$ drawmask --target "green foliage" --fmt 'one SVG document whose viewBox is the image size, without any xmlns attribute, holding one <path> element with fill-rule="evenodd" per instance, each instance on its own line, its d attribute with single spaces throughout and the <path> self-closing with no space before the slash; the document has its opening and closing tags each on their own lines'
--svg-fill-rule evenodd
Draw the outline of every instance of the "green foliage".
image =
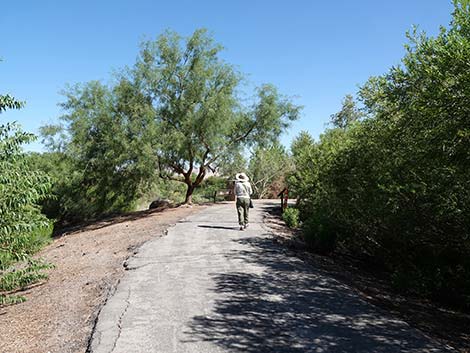
<svg viewBox="0 0 470 353">
<path fill-rule="evenodd" d="M 157 137 L 153 117 L 153 109 L 147 100 L 139 90 L 138 84 L 121 77 L 115 85 L 108 87 L 98 82 L 92 82 L 72 87 L 65 91 L 66 100 L 62 105 L 66 113 L 61 119 L 63 124 L 55 126 L 44 126 L 41 131 L 45 141 L 52 152 L 39 156 L 33 156 L 41 167 L 51 174 L 54 180 L 54 198 L 45 203 L 45 211 L 55 218 L 74 222 L 107 214 L 133 210 L 137 201 L 150 186 L 156 175 L 155 171 L 156 167 L 155 149 Z"/>
<path fill-rule="evenodd" d="M 27 259 L 28 255 L 36 251 L 43 243 L 45 238 L 40 235 L 50 233 L 50 223 L 45 216 L 41 214 L 37 203 L 47 196 L 50 186 L 49 178 L 42 173 L 30 168 L 21 149 L 21 145 L 32 140 L 34 136 L 23 132 L 14 124 L 0 125 L 0 255 L 0 271 L 5 269 L 13 262 Z"/>
<path fill-rule="evenodd" d="M 29 156 L 33 163 L 51 175 L 53 182 L 53 196 L 43 202 L 43 209 L 49 216 L 62 221 L 75 222 L 108 214 L 133 210 L 139 202 L 155 195 L 178 198 L 179 190 L 173 182 L 186 183 L 185 203 L 191 202 L 193 193 L 201 186 L 206 176 L 220 167 L 226 170 L 245 163 L 242 156 L 243 150 L 248 145 L 271 143 L 297 116 L 300 108 L 294 105 L 271 85 L 265 85 L 258 89 L 256 98 L 251 108 L 243 107 L 236 93 L 242 76 L 230 65 L 220 59 L 221 46 L 215 43 L 205 30 L 197 30 L 190 38 L 184 39 L 174 32 L 167 32 L 154 41 L 144 42 L 136 64 L 117 75 L 114 83 L 107 85 L 94 81 L 70 87 L 64 93 L 66 99 L 61 105 L 65 113 L 60 124 L 43 126 L 41 133 L 50 153 Z M 155 181 L 157 175 L 168 182 L 164 184 Z"/>
<path fill-rule="evenodd" d="M 84 213 L 79 208 L 84 206 L 82 203 L 74 201 L 71 196 L 72 192 L 72 181 L 74 174 L 71 163 L 62 152 L 52 152 L 38 153 L 35 152 L 27 154 L 27 158 L 33 169 L 42 171 L 50 177 L 52 187 L 50 193 L 41 202 L 41 210 L 48 218 L 56 221 L 73 219 L 74 215 Z"/>
<path fill-rule="evenodd" d="M 318 169 L 315 164 L 316 160 L 316 146 L 312 137 L 307 132 L 302 131 L 296 139 L 292 143 L 291 147 L 294 169 L 289 173 L 287 178 L 289 187 L 290 194 L 296 197 L 300 200 L 304 200 L 311 190 L 311 186 L 313 186 L 315 182 Z"/>
<path fill-rule="evenodd" d="M 205 30 L 196 30 L 191 37 L 184 39 L 174 32 L 167 32 L 154 41 L 144 42 L 139 58 L 132 72 L 133 77 L 139 81 L 156 111 L 155 118 L 159 134 L 158 158 L 161 177 L 184 182 L 187 186 L 186 202 L 190 203 L 193 190 L 201 184 L 208 172 L 217 168 L 218 164 L 231 159 L 226 157 L 240 151 L 240 147 L 255 144 L 266 144 L 276 140 L 281 132 L 288 126 L 290 121 L 297 119 L 300 107 L 295 106 L 290 100 L 280 95 L 273 85 L 265 85 L 256 90 L 256 98 L 251 108 L 243 107 L 237 94 L 237 89 L 241 81 L 241 75 L 230 65 L 224 62 L 220 57 L 221 46 L 215 43 Z M 197 168 L 197 175 L 192 175 Z"/>
<path fill-rule="evenodd" d="M 254 151 L 250 160 L 248 171 L 251 179 L 251 184 L 254 190 L 254 196 L 257 198 L 276 198 L 279 193 L 284 187 L 284 178 L 292 170 L 292 165 L 288 155 L 283 146 L 278 143 L 275 143 L 268 147 L 257 146 Z"/>
<path fill-rule="evenodd" d="M 345 129 L 354 122 L 359 120 L 362 116 L 362 114 L 357 108 L 354 100 L 352 95 L 346 95 L 342 103 L 342 107 L 340 111 L 330 116 L 331 123 L 333 127 L 338 128 Z"/>
<path fill-rule="evenodd" d="M 51 224 L 40 211 L 38 203 L 48 196 L 50 188 L 50 180 L 45 174 L 38 171 L 32 167 L 22 150 L 22 145 L 33 140 L 36 136 L 24 132 L 14 123 L 0 124 L 0 303 L 13 303 L 23 300 L 18 297 L 13 297 L 1 292 L 14 290 L 22 287 L 27 283 L 31 283 L 45 276 L 41 271 L 44 267 L 38 267 L 36 263 L 31 260 L 31 255 L 37 251 L 49 240 L 52 229 Z M 0 96 L 0 112 L 10 108 L 19 108 L 24 104 L 9 96 Z M 10 271 L 9 267 L 18 262 L 25 263 L 23 271 Z"/>
<path fill-rule="evenodd" d="M 297 208 L 293 207 L 287 207 L 283 212 L 282 217 L 288 227 L 293 228 L 297 228 L 299 225 L 299 211 Z"/>
<path fill-rule="evenodd" d="M 470 306 L 470 262 L 469 258 L 470 244 L 470 98 L 470 4 L 457 1 L 453 19 L 449 29 L 442 28 L 436 39 L 416 32 L 409 34 L 410 41 L 401 67 L 394 67 L 386 75 L 371 78 L 360 90 L 360 96 L 369 117 L 364 120 L 329 130 L 316 142 L 304 132 L 294 143 L 292 149 L 296 169 L 289 178 L 292 187 L 302 198 L 300 208 L 307 238 L 317 245 L 319 241 L 326 243 L 327 247 L 345 249 L 355 254 L 371 258 L 387 267 L 397 288 L 413 291 L 451 303 Z"/>
<path fill-rule="evenodd" d="M 22 296 L 8 294 L 14 291 L 21 290 L 26 288 L 30 285 L 39 281 L 47 279 L 48 275 L 42 271 L 54 267 L 49 264 L 29 258 L 24 264 L 22 268 L 17 268 L 3 272 L 0 278 L 0 306 L 5 305 L 11 305 L 23 302 L 27 299 Z"/>
<path fill-rule="evenodd" d="M 315 251 L 321 253 L 330 253 L 336 249 L 337 243 L 337 238 L 340 233 L 332 220 L 320 211 L 319 212 L 315 212 L 308 218 L 302 224 L 303 237 L 308 246 Z"/>
<path fill-rule="evenodd" d="M 233 150 L 229 153 L 222 155 L 218 163 L 217 168 L 217 172 L 222 175 L 228 178 L 232 178 L 239 172 L 247 169 L 247 161 L 243 154 L 242 146 L 239 146 L 239 148 Z"/>
<path fill-rule="evenodd" d="M 198 203 L 209 202 L 213 202 L 214 198 L 214 193 L 218 191 L 227 189 L 228 181 L 226 177 L 214 176 L 209 176 L 202 182 L 200 186 L 195 189 L 193 198 L 193 202 Z"/>
<path fill-rule="evenodd" d="M 17 304 L 26 301 L 26 298 L 22 296 L 12 295 L 0 294 L 0 307 L 3 306 L 5 306 Z"/>
<path fill-rule="evenodd" d="M 0 95 L 0 113 L 1 113 L 8 109 L 19 109 L 24 106 L 24 102 L 19 101 L 10 95 L 6 94 L 8 95 Z"/>
<path fill-rule="evenodd" d="M 50 269 L 52 265 L 36 261 L 30 259 L 28 262 L 26 267 L 24 268 L 12 270 L 4 273 L 0 279 L 0 291 L 7 292 L 18 289 L 23 289 L 27 287 L 27 286 L 40 280 L 46 279 L 47 275 L 40 271 Z"/>
<path fill-rule="evenodd" d="M 177 181 L 161 179 L 162 178 L 156 178 L 151 186 L 140 199 L 138 203 L 138 209 L 146 209 L 152 201 L 159 200 L 167 200 L 176 205 L 185 202 L 186 190 L 185 184 Z M 194 190 L 193 197 L 193 203 L 200 203 L 213 202 L 214 192 L 219 190 L 223 190 L 227 188 L 227 177 L 209 176 Z"/>
<path fill-rule="evenodd" d="M 158 200 L 168 200 L 172 204 L 176 205 L 182 203 L 184 200 L 185 189 L 184 184 L 180 183 L 180 182 L 164 180 L 159 178 L 155 178 L 152 184 L 145 191 L 139 200 L 138 200 L 136 208 L 139 210 L 147 209 L 152 202 Z"/>
</svg>

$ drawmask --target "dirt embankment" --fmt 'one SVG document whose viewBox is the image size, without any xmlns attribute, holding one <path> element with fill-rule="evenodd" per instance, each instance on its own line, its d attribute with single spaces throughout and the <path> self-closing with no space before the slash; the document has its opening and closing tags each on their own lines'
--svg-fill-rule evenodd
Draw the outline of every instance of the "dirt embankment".
<svg viewBox="0 0 470 353">
<path fill-rule="evenodd" d="M 152 238 L 164 235 L 167 228 L 178 221 L 203 208 L 203 206 L 195 206 L 191 208 L 183 207 L 158 211 L 144 211 L 99 222 L 57 238 L 38 255 L 56 266 L 49 273 L 49 280 L 32 286 L 22 293 L 27 299 L 26 303 L 0 308 L 0 351 L 12 353 L 82 353 L 86 352 L 89 339 L 99 310 L 125 271 L 123 262 L 136 251 L 139 246 Z"/>
</svg>

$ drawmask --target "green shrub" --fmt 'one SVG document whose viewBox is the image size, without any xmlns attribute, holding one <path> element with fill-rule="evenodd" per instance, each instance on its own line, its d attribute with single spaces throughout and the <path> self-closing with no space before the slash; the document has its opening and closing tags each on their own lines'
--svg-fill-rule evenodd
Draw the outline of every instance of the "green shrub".
<svg viewBox="0 0 470 353">
<path fill-rule="evenodd" d="M 44 263 L 40 261 L 29 259 L 23 268 L 5 271 L 0 279 L 0 292 L 6 292 L 11 291 L 17 289 L 23 289 L 29 285 L 43 279 L 47 279 L 47 275 L 40 271 L 52 268 L 51 264 Z"/>
<path fill-rule="evenodd" d="M 26 298 L 22 296 L 14 295 L 10 295 L 0 294 L 0 306 L 4 306 L 17 304 L 26 301 Z"/>
<path fill-rule="evenodd" d="M 297 208 L 293 207 L 289 207 L 284 210 L 282 217 L 288 227 L 293 228 L 297 228 L 299 225 L 299 211 Z"/>
<path fill-rule="evenodd" d="M 33 168 L 22 149 L 22 145 L 34 140 L 35 136 L 24 132 L 14 123 L 0 124 L 0 305 L 12 304 L 25 299 L 8 293 L 47 277 L 42 271 L 48 266 L 32 260 L 31 255 L 40 249 L 50 238 L 52 227 L 51 223 L 40 211 L 39 203 L 49 195 L 50 189 L 50 179 L 43 173 Z M 23 105 L 10 97 L 0 95 L 0 113 L 7 108 L 18 108 Z"/>
<path fill-rule="evenodd" d="M 25 301 L 25 297 L 10 294 L 10 292 L 24 289 L 28 286 L 41 280 L 47 279 L 48 275 L 43 271 L 54 267 L 47 263 L 29 258 L 27 261 L 17 266 L 18 268 L 11 269 L 6 271 L 3 271 L 0 277 L 0 306 L 5 305 L 10 305 L 20 303 Z"/>
<path fill-rule="evenodd" d="M 292 190 L 303 198 L 300 207 L 306 241 L 315 249 L 330 250 L 337 246 L 359 257 L 368 258 L 388 270 L 396 287 L 445 302 L 470 308 L 470 183 L 470 90 L 470 72 L 467 67 L 470 54 L 470 2 L 456 1 L 451 28 L 441 30 L 435 39 L 412 32 L 402 66 L 394 67 L 385 75 L 371 78 L 359 91 L 368 118 L 361 120 L 345 119 L 349 123 L 327 130 L 317 142 L 304 132 L 293 142 L 292 150 L 296 169 L 288 179 Z M 342 115 L 355 110 L 353 105 L 349 110 L 342 109 Z"/>
<path fill-rule="evenodd" d="M 198 203 L 209 202 L 213 201 L 214 194 L 216 191 L 223 190 L 227 188 L 227 178 L 223 177 L 215 176 L 210 176 L 205 179 L 202 184 L 195 189 L 193 196 L 193 202 Z"/>
<path fill-rule="evenodd" d="M 64 92 L 65 100 L 61 105 L 65 113 L 60 119 L 60 124 L 42 126 L 41 133 L 44 141 L 50 152 L 35 156 L 38 164 L 52 176 L 53 180 L 55 198 L 44 204 L 46 211 L 61 221 L 77 222 L 107 215 L 131 211 L 135 209 L 139 200 L 151 186 L 157 175 L 157 159 L 156 146 L 159 140 L 154 125 L 153 109 L 132 82 L 122 78 L 115 85 L 105 85 L 95 81 L 70 87 Z"/>
<path fill-rule="evenodd" d="M 338 233 L 336 228 L 331 224 L 328 219 L 324 218 L 315 217 L 311 217 L 304 222 L 302 228 L 302 233 L 305 241 L 310 248 L 320 253 L 329 253 L 335 250 L 337 243 L 337 237 Z"/>
</svg>

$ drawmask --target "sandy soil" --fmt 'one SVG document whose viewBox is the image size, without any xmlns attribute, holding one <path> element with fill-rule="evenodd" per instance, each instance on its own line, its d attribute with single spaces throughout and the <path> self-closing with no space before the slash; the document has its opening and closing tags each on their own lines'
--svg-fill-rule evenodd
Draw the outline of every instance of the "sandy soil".
<svg viewBox="0 0 470 353">
<path fill-rule="evenodd" d="M 64 234 L 57 238 L 38 255 L 56 266 L 49 273 L 49 279 L 17 294 L 25 295 L 27 302 L 16 305 L 0 308 L 0 351 L 12 353 L 85 353 L 97 314 L 125 271 L 125 260 L 135 252 L 139 246 L 151 238 L 163 236 L 168 227 L 191 214 L 200 210 L 205 206 L 193 206 L 192 208 L 182 207 L 160 211 L 143 211 L 98 222 L 77 230 Z"/>
</svg>

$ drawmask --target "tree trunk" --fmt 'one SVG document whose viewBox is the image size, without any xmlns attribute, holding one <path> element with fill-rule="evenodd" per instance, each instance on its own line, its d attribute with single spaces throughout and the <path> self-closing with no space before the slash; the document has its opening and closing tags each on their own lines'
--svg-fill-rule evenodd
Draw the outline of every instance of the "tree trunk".
<svg viewBox="0 0 470 353">
<path fill-rule="evenodd" d="M 195 187 L 192 185 L 187 184 L 187 190 L 185 198 L 185 204 L 192 204 L 192 195 Z"/>
</svg>

